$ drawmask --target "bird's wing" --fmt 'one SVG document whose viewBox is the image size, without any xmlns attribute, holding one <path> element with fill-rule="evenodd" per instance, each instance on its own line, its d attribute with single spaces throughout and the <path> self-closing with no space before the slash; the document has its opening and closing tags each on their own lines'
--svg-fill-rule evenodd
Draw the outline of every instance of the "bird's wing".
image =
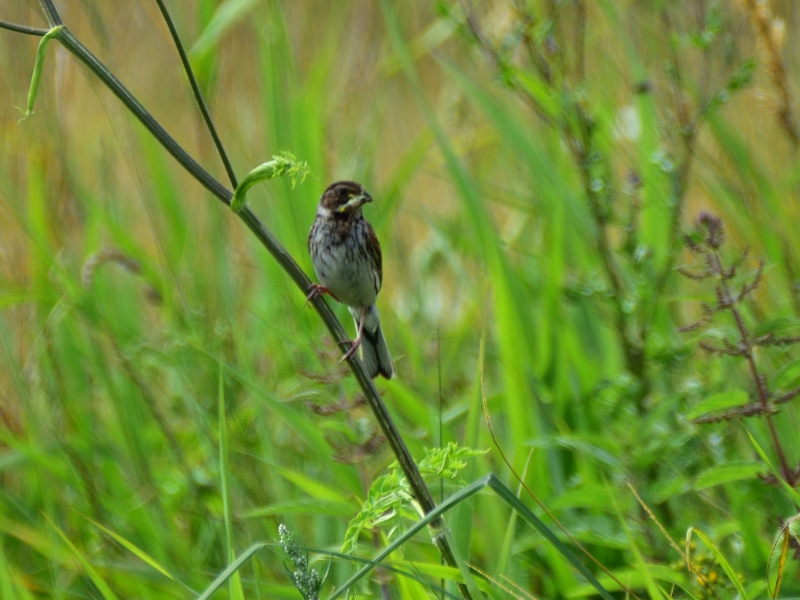
<svg viewBox="0 0 800 600">
<path fill-rule="evenodd" d="M 380 243 L 376 235 L 372 226 L 367 222 L 369 241 L 367 248 L 368 254 L 374 265 L 378 276 L 378 288 L 380 289 L 382 282 L 382 253 Z"/>
</svg>

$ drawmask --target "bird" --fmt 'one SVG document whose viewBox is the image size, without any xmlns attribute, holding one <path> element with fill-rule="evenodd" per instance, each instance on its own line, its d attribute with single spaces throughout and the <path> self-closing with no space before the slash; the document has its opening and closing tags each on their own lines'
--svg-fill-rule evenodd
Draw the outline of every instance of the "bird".
<svg viewBox="0 0 800 600">
<path fill-rule="evenodd" d="M 330 185 L 321 196 L 308 238 L 308 246 L 314 270 L 320 283 L 310 285 L 307 301 L 326 294 L 348 307 L 357 329 L 356 338 L 341 360 L 349 359 L 360 346 L 362 361 L 371 379 L 380 376 L 390 380 L 395 374 L 395 368 L 381 326 L 379 314 L 375 303 L 382 284 L 382 256 L 381 247 L 373 228 L 363 216 L 362 206 L 374 200 L 361 184 L 353 181 L 339 181 Z"/>
</svg>

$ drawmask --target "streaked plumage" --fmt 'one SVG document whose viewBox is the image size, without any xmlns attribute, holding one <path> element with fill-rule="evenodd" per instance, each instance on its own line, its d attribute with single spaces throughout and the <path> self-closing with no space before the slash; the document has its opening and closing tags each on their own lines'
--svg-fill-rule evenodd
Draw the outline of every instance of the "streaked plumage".
<svg viewBox="0 0 800 600">
<path fill-rule="evenodd" d="M 380 326 L 380 321 L 375 302 L 382 283 L 382 257 L 380 245 L 372 227 L 363 217 L 361 207 L 373 199 L 359 183 L 348 181 L 340 181 L 329 186 L 320 199 L 315 220 L 309 233 L 308 244 L 314 268 L 321 285 L 312 288 L 309 298 L 327 292 L 340 302 L 346 304 L 356 323 L 358 333 L 353 347 L 344 357 L 348 356 L 360 345 L 362 349 L 361 356 L 368 373 L 374 378 L 379 375 L 390 379 L 394 374 L 394 366 Z"/>
</svg>

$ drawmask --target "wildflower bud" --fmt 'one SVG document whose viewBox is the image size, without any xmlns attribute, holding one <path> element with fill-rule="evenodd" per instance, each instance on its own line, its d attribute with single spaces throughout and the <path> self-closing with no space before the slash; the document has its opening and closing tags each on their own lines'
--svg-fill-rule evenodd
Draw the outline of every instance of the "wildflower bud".
<svg viewBox="0 0 800 600">
<path fill-rule="evenodd" d="M 723 222 L 720 218 L 701 210 L 696 222 L 696 226 L 699 232 L 704 234 L 705 238 L 704 241 L 710 247 L 716 249 L 722 245 L 724 238 Z"/>
</svg>

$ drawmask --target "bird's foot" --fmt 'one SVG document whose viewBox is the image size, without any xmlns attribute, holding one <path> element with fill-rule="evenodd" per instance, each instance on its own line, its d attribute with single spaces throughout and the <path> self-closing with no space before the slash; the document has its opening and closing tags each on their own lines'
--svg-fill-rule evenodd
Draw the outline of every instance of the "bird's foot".
<svg viewBox="0 0 800 600">
<path fill-rule="evenodd" d="M 335 298 L 331 292 L 328 288 L 322 285 L 316 283 L 312 283 L 309 289 L 304 308 L 311 302 L 317 298 L 322 296 L 326 294 L 330 295 Z"/>
<path fill-rule="evenodd" d="M 347 360 L 353 356 L 356 352 L 361 342 L 361 335 L 359 334 L 353 342 L 351 347 L 342 357 L 339 362 L 343 362 Z"/>
</svg>

